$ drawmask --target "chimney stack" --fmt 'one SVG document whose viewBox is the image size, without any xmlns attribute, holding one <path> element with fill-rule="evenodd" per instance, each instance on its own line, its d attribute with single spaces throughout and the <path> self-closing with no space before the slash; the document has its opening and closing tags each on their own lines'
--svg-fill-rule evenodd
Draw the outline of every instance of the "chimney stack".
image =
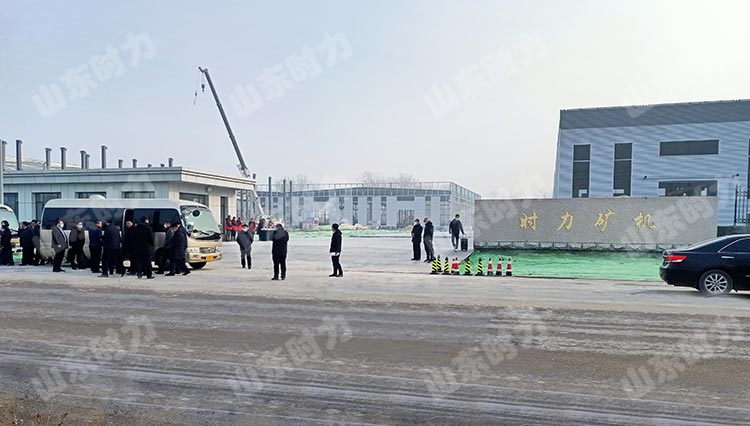
<svg viewBox="0 0 750 426">
<path fill-rule="evenodd" d="M 62 147 L 60 148 L 61 154 L 61 170 L 65 170 L 66 168 L 66 154 L 67 150 L 66 147 Z"/>
<path fill-rule="evenodd" d="M 133 168 L 137 168 L 137 159 L 132 159 L 132 166 Z"/>
<path fill-rule="evenodd" d="M 5 156 L 7 142 L 3 140 L 0 140 L 0 170 L 4 171 L 5 170 L 5 166 L 6 154 Z"/>
<path fill-rule="evenodd" d="M 46 170 L 50 170 L 51 168 L 51 155 L 52 149 L 50 148 L 45 148 L 45 168 Z"/>
<path fill-rule="evenodd" d="M 87 153 L 85 157 L 85 168 L 88 170 L 90 167 L 90 154 Z"/>
<path fill-rule="evenodd" d="M 174 167 L 174 159 L 170 157 L 169 159 L 168 157 L 168 167 Z"/>
<path fill-rule="evenodd" d="M 118 168 L 121 169 L 123 168 L 124 161 L 122 159 L 118 159 Z"/>
<path fill-rule="evenodd" d="M 86 151 L 85 150 L 81 150 L 80 153 L 80 167 L 82 170 L 85 169 L 86 153 Z"/>
<path fill-rule="evenodd" d="M 23 144 L 22 140 L 16 140 L 16 169 L 17 171 L 21 171 L 23 169 L 22 164 L 22 144 Z"/>
<path fill-rule="evenodd" d="M 106 145 L 102 145 L 101 148 L 101 167 L 102 169 L 106 169 L 107 167 L 107 159 L 106 155 L 107 151 L 107 147 Z"/>
<path fill-rule="evenodd" d="M 163 167 L 161 168 L 165 167 L 165 164 L 164 163 L 160 163 L 160 167 Z"/>
</svg>

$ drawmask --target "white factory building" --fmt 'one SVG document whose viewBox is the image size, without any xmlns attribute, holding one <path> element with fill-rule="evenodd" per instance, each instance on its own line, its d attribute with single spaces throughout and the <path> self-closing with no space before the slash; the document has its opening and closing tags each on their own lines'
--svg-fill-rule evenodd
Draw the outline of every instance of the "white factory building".
<svg viewBox="0 0 750 426">
<path fill-rule="evenodd" d="M 102 162 L 100 168 L 89 168 L 90 154 L 81 153 L 81 165 L 67 164 L 65 148 L 61 149 L 59 161 L 53 161 L 48 148 L 45 161 L 5 155 L 3 169 L 3 203 L 14 209 L 20 221 L 40 218 L 46 201 L 59 198 L 88 198 L 93 195 L 100 195 L 109 198 L 164 198 L 197 202 L 208 206 L 219 221 L 228 215 L 242 214 L 246 206 L 238 206 L 238 191 L 254 191 L 255 183 L 252 179 L 215 174 L 174 165 L 173 160 L 169 159 L 166 164 L 152 165 L 138 165 L 134 159 L 126 165 L 121 159 L 113 169 L 106 166 L 106 147 L 102 147 Z M 17 143 L 16 154 L 20 152 L 21 145 Z"/>
</svg>

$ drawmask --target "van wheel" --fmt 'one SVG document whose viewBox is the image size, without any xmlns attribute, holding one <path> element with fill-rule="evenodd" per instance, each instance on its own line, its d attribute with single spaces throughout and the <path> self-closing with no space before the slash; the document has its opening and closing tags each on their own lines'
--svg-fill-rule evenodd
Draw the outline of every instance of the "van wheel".
<svg viewBox="0 0 750 426">
<path fill-rule="evenodd" d="M 206 262 L 196 262 L 192 263 L 189 263 L 189 264 L 193 269 L 198 270 L 203 268 L 206 264 Z"/>
<path fill-rule="evenodd" d="M 711 270 L 704 273 L 699 280 L 699 289 L 704 295 L 711 296 L 715 296 L 727 294 L 732 290 L 733 284 L 730 275 L 723 271 L 719 270 Z"/>
</svg>

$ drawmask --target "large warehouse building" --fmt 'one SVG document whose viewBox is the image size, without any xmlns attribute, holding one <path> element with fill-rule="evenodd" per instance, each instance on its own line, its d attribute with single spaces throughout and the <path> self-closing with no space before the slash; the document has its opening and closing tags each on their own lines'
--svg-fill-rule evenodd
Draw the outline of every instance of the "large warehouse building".
<svg viewBox="0 0 750 426">
<path fill-rule="evenodd" d="M 416 218 L 429 217 L 438 229 L 445 229 L 455 214 L 460 214 L 465 228 L 472 228 L 474 213 L 474 201 L 480 198 L 479 194 L 452 182 L 414 182 L 412 183 L 383 183 L 371 184 L 355 183 L 333 184 L 310 184 L 289 188 L 282 185 L 272 185 L 273 189 L 269 194 L 269 185 L 258 185 L 258 196 L 265 212 L 273 217 L 284 218 L 284 222 L 296 228 L 303 227 L 309 224 L 327 224 L 335 222 L 354 225 L 354 224 L 383 229 L 396 229 L 410 226 Z"/>
<path fill-rule="evenodd" d="M 554 198 L 600 197 L 718 196 L 718 226 L 727 227 L 747 224 L 747 188 L 750 184 L 750 100 L 666 104 L 634 107 L 616 107 L 561 110 L 554 185 Z"/>
</svg>

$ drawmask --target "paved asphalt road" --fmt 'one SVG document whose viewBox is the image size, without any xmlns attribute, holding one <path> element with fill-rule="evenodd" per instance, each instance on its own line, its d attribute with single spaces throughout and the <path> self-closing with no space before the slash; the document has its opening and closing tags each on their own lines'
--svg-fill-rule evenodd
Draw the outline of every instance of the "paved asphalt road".
<svg viewBox="0 0 750 426">
<path fill-rule="evenodd" d="M 83 271 L 54 274 L 37 268 L 0 270 L 0 424 L 47 425 L 182 425 L 381 424 L 398 425 L 571 424 L 632 425 L 748 424 L 750 413 L 750 336 L 747 328 L 749 296 L 741 295 L 707 299 L 690 290 L 670 288 L 660 283 L 611 282 L 477 277 L 431 277 L 421 272 L 425 267 L 401 260 L 404 242 L 397 239 L 347 239 L 344 279 L 327 279 L 325 241 L 310 240 L 291 245 L 290 279 L 270 284 L 266 246 L 256 245 L 256 265 L 251 272 L 235 267 L 236 249 L 228 244 L 226 261 L 186 277 L 146 281 L 129 278 L 97 279 Z M 364 260 L 368 254 L 386 251 L 379 263 Z M 390 273 L 392 264 L 403 270 Z"/>
</svg>

